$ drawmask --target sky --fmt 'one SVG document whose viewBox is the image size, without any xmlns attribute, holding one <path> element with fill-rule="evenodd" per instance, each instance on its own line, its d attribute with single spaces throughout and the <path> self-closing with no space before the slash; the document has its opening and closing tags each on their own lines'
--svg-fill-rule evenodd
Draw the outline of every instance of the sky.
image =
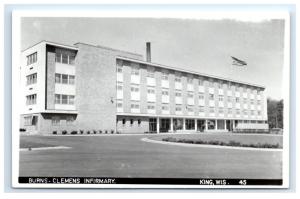
<svg viewBox="0 0 300 199">
<path fill-rule="evenodd" d="M 212 75 L 265 86 L 266 88 L 266 96 L 275 99 L 283 99 L 282 88 L 283 58 L 284 40 L 284 21 L 276 19 L 251 22 L 228 19 L 216 20 L 201 19 L 147 18 L 52 18 L 41 17 L 37 18 L 23 17 L 21 23 L 21 46 L 23 50 L 43 40 L 69 45 L 79 42 L 95 45 L 100 45 L 141 54 L 145 57 L 146 42 L 151 42 L 151 56 L 152 62 Z M 242 67 L 232 65 L 231 55 L 247 62 L 247 66 Z"/>
</svg>

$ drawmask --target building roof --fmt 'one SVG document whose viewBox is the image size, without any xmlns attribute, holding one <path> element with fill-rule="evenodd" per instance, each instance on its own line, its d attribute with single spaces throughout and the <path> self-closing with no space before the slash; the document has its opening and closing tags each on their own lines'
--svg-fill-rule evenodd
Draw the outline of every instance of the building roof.
<svg viewBox="0 0 300 199">
<path fill-rule="evenodd" d="M 157 67 L 161 68 L 166 69 L 177 71 L 191 74 L 196 75 L 202 76 L 210 78 L 217 79 L 225 81 L 227 81 L 235 83 L 242 84 L 250 86 L 257 87 L 262 89 L 266 89 L 265 88 L 264 86 L 251 83 L 247 82 L 239 81 L 228 78 L 219 77 L 219 76 L 210 75 L 193 71 L 188 70 L 175 67 L 168 66 L 160 64 L 144 61 L 134 59 L 120 56 L 117 56 L 117 58 L 122 60 L 129 61 L 133 62 L 150 66 Z"/>
<path fill-rule="evenodd" d="M 34 44 L 34 45 L 31 46 L 26 48 L 27 49 L 23 49 L 21 52 L 27 51 L 26 50 L 31 48 L 39 44 L 44 43 L 49 44 L 55 46 L 61 47 L 62 48 L 66 48 L 74 50 L 78 50 L 78 48 L 74 46 L 62 44 L 48 41 L 44 40 L 43 40 L 39 42 Z"/>
</svg>

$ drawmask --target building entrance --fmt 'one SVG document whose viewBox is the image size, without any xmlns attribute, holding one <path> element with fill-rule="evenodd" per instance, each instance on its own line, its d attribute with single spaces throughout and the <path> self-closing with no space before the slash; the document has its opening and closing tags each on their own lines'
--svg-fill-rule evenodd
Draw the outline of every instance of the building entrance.
<svg viewBox="0 0 300 199">
<path fill-rule="evenodd" d="M 170 129 L 170 119 L 169 119 L 164 118 L 160 119 L 160 132 L 168 132 Z"/>
</svg>

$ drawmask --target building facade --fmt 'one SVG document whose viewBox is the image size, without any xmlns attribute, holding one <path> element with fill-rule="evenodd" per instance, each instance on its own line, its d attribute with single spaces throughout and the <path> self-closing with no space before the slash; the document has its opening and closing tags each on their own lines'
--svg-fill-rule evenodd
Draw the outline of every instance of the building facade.
<svg viewBox="0 0 300 199">
<path fill-rule="evenodd" d="M 43 41 L 21 52 L 21 73 L 20 77 L 22 94 L 23 98 L 20 102 L 23 108 L 21 115 L 21 127 L 31 133 L 47 134 L 76 131 L 135 133 L 155 132 L 159 133 L 168 132 L 195 131 L 220 131 L 225 132 L 237 130 L 268 130 L 266 98 L 264 94 L 265 88 L 261 86 L 213 76 L 157 64 L 151 62 L 150 44 L 147 44 L 147 61 L 144 61 L 142 55 L 109 48 L 81 43 L 77 43 L 72 46 L 58 44 L 51 42 Z"/>
</svg>

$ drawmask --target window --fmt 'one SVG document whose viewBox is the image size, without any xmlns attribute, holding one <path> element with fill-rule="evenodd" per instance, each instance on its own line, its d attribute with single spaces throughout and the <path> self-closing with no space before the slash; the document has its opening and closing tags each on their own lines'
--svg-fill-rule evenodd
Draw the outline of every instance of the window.
<svg viewBox="0 0 300 199">
<path fill-rule="evenodd" d="M 118 73 L 122 73 L 123 71 L 123 70 L 122 66 L 117 66 L 117 71 Z"/>
<path fill-rule="evenodd" d="M 259 100 L 257 100 L 257 104 L 260 105 L 261 103 L 261 101 Z"/>
<path fill-rule="evenodd" d="M 244 103 L 247 103 L 248 102 L 247 98 L 245 98 L 243 99 Z"/>
<path fill-rule="evenodd" d="M 191 113 L 191 112 L 195 111 L 194 110 L 192 106 L 188 106 L 187 109 L 187 111 Z"/>
<path fill-rule="evenodd" d="M 254 115 L 254 110 L 251 110 L 251 115 Z"/>
<path fill-rule="evenodd" d="M 236 91 L 239 91 L 239 87 L 237 85 L 235 88 Z"/>
<path fill-rule="evenodd" d="M 139 69 L 137 68 L 131 68 L 131 75 L 135 75 L 138 76 L 139 74 Z"/>
<path fill-rule="evenodd" d="M 126 119 L 122 119 L 122 124 L 125 125 L 126 123 Z"/>
<path fill-rule="evenodd" d="M 55 83 L 61 83 L 61 74 L 56 73 L 55 76 Z"/>
<path fill-rule="evenodd" d="M 214 100 L 214 94 L 209 94 L 209 100 Z"/>
<path fill-rule="evenodd" d="M 169 110 L 169 106 L 167 104 L 163 104 L 162 106 L 162 110 L 168 111 Z"/>
<path fill-rule="evenodd" d="M 122 108 L 123 106 L 123 102 L 119 100 L 117 102 L 117 106 L 118 108 Z"/>
<path fill-rule="evenodd" d="M 36 104 L 36 101 L 37 95 L 35 94 L 31 95 L 26 96 L 26 105 L 31 105 Z"/>
<path fill-rule="evenodd" d="M 68 96 L 69 100 L 68 98 L 68 104 L 73 105 L 74 105 L 74 101 L 75 97 L 74 95 L 70 95 Z"/>
<path fill-rule="evenodd" d="M 182 96 L 181 92 L 176 91 L 175 94 L 176 97 L 181 97 Z"/>
<path fill-rule="evenodd" d="M 66 123 L 67 125 L 71 125 L 74 124 L 74 117 L 73 116 L 70 116 L 66 117 Z"/>
<path fill-rule="evenodd" d="M 131 92 L 139 92 L 139 86 L 137 85 L 131 85 Z"/>
<path fill-rule="evenodd" d="M 231 97 L 229 96 L 227 96 L 227 101 L 230 102 L 231 102 Z"/>
<path fill-rule="evenodd" d="M 194 96 L 192 92 L 188 92 L 187 96 L 189 97 L 187 98 L 193 98 Z"/>
<path fill-rule="evenodd" d="M 180 112 L 182 111 L 182 107 L 178 106 L 176 106 L 175 111 Z"/>
<path fill-rule="evenodd" d="M 25 117 L 24 118 L 24 124 L 25 126 L 29 126 L 32 125 L 32 116 L 27 116 Z"/>
<path fill-rule="evenodd" d="M 62 74 L 62 84 L 68 84 L 68 75 Z"/>
<path fill-rule="evenodd" d="M 199 106 L 199 112 L 203 113 L 204 111 L 204 106 Z"/>
<path fill-rule="evenodd" d="M 141 119 L 138 119 L 138 125 L 139 127 L 141 123 Z"/>
<path fill-rule="evenodd" d="M 162 74 L 162 80 L 168 80 L 168 74 L 164 72 Z"/>
<path fill-rule="evenodd" d="M 254 100 L 252 99 L 251 98 L 250 102 L 253 106 L 254 103 Z"/>
<path fill-rule="evenodd" d="M 131 104 L 131 109 L 139 109 L 140 107 L 139 102 L 137 101 L 132 101 Z"/>
<path fill-rule="evenodd" d="M 186 123 L 185 121 L 186 126 L 186 130 L 194 130 L 195 128 L 195 120 L 193 119 L 186 119 Z"/>
<path fill-rule="evenodd" d="M 73 95 L 69 95 L 55 94 L 55 104 L 65 104 L 74 105 L 75 103 L 75 96 Z"/>
<path fill-rule="evenodd" d="M 148 104 L 147 107 L 148 110 L 154 110 L 155 109 L 155 105 L 153 104 Z"/>
<path fill-rule="evenodd" d="M 198 81 L 199 86 L 203 86 L 204 84 L 203 80 L 201 79 L 199 79 L 199 83 Z"/>
<path fill-rule="evenodd" d="M 75 53 L 73 52 L 62 49 L 57 48 L 56 51 L 55 60 L 57 63 L 61 63 L 65 64 L 74 65 L 75 63 Z"/>
<path fill-rule="evenodd" d="M 56 116 L 52 117 L 52 125 L 55 126 L 61 125 L 60 124 L 60 117 L 59 116 Z"/>
<path fill-rule="evenodd" d="M 209 110 L 210 113 L 214 113 L 215 111 L 214 107 L 210 107 Z"/>
<path fill-rule="evenodd" d="M 130 119 L 130 125 L 132 126 L 134 122 L 134 120 L 132 119 Z"/>
<path fill-rule="evenodd" d="M 37 73 L 36 73 L 26 76 L 27 81 L 27 85 L 35 84 L 37 81 Z"/>
<path fill-rule="evenodd" d="M 256 113 L 260 116 L 261 115 L 261 111 L 259 111 Z"/>
<path fill-rule="evenodd" d="M 37 62 L 37 52 L 34 53 L 27 56 L 27 65 L 30 65 L 36 62 Z"/>
<path fill-rule="evenodd" d="M 169 95 L 169 94 L 168 90 L 162 90 L 162 95 Z"/>
<path fill-rule="evenodd" d="M 68 95 L 61 95 L 62 97 L 62 102 L 61 100 L 62 104 L 68 104 Z"/>
<path fill-rule="evenodd" d="M 175 82 L 179 82 L 180 84 L 181 80 L 181 77 L 179 76 L 175 76 Z"/>
<path fill-rule="evenodd" d="M 123 85 L 119 83 L 117 85 L 117 90 L 123 90 Z"/>
<path fill-rule="evenodd" d="M 232 109 L 230 108 L 228 108 L 228 114 L 232 114 Z"/>
<path fill-rule="evenodd" d="M 188 85 L 189 84 L 193 84 L 193 79 L 191 78 L 187 78 Z"/>
<path fill-rule="evenodd" d="M 219 95 L 219 101 L 223 101 L 224 97 L 223 95 Z"/>
<path fill-rule="evenodd" d="M 204 99 L 204 93 L 200 92 L 202 93 L 199 93 L 199 99 L 202 100 Z"/>
<path fill-rule="evenodd" d="M 225 113 L 224 112 L 223 108 L 219 107 L 219 113 L 221 114 Z"/>
<path fill-rule="evenodd" d="M 218 84 L 218 88 L 221 89 L 222 89 L 223 85 L 223 82 L 221 80 Z"/>
<path fill-rule="evenodd" d="M 240 101 L 240 100 L 237 96 L 236 98 L 236 103 L 239 103 Z"/>
<path fill-rule="evenodd" d="M 243 112 L 244 115 L 247 115 L 248 113 L 247 109 L 246 111 L 245 109 Z"/>
<path fill-rule="evenodd" d="M 69 75 L 69 84 L 74 85 L 75 83 L 75 76 L 73 75 Z"/>
<path fill-rule="evenodd" d="M 55 94 L 55 104 L 61 104 L 61 95 L 57 94 Z"/>
<path fill-rule="evenodd" d="M 236 112 L 237 115 L 241 114 L 240 113 L 240 109 L 237 109 Z"/>
<path fill-rule="evenodd" d="M 150 94 L 155 94 L 155 89 L 150 87 L 147 88 L 147 93 Z"/>
<path fill-rule="evenodd" d="M 73 75 L 63 74 L 55 73 L 55 83 L 59 83 L 66 84 L 74 85 L 75 83 L 75 76 Z"/>
<path fill-rule="evenodd" d="M 209 81 L 209 87 L 213 88 L 214 87 L 213 83 L 214 85 L 213 81 Z"/>
<path fill-rule="evenodd" d="M 154 78 L 154 71 L 147 71 L 147 77 L 152 78 Z"/>
</svg>

